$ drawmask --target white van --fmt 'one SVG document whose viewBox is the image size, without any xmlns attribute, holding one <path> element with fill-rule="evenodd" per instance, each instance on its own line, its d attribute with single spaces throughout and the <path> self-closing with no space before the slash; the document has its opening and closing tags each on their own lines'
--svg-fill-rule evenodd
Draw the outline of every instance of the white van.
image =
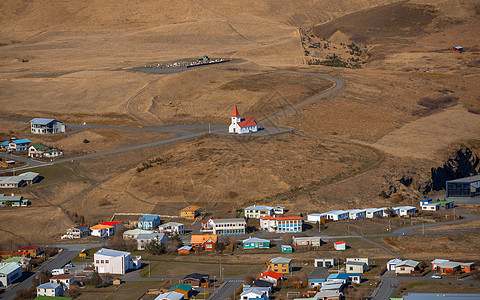
<svg viewBox="0 0 480 300">
<path fill-rule="evenodd" d="M 58 275 L 65 274 L 65 270 L 63 269 L 53 269 L 51 272 L 51 273 L 53 276 Z"/>
</svg>

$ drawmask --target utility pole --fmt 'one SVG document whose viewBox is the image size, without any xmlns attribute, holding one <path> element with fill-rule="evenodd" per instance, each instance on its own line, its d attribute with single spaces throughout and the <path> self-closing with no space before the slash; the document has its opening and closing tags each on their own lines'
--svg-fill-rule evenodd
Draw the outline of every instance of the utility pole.
<svg viewBox="0 0 480 300">
<path fill-rule="evenodd" d="M 422 230 L 424 236 L 425 234 L 425 232 L 424 223 L 422 223 Z"/>
<path fill-rule="evenodd" d="M 150 270 L 151 260 L 148 265 L 149 267 L 149 278 L 151 278 L 151 268 Z"/>
<path fill-rule="evenodd" d="M 453 209 L 454 213 L 454 222 L 456 218 L 455 205 L 454 207 L 454 211 Z"/>
<path fill-rule="evenodd" d="M 387 231 L 391 232 L 391 219 L 387 220 L 389 221 L 389 230 Z"/>
</svg>

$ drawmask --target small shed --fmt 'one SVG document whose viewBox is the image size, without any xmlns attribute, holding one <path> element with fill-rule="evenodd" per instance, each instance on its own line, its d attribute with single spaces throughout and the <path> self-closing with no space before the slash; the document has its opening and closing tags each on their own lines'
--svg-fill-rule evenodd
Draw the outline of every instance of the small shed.
<svg viewBox="0 0 480 300">
<path fill-rule="evenodd" d="M 281 248 L 282 253 L 292 253 L 293 251 L 293 250 L 292 246 L 288 245 L 282 245 Z"/>
<path fill-rule="evenodd" d="M 346 250 L 346 243 L 343 241 L 337 241 L 339 242 L 334 242 L 334 246 L 335 250 Z"/>
</svg>

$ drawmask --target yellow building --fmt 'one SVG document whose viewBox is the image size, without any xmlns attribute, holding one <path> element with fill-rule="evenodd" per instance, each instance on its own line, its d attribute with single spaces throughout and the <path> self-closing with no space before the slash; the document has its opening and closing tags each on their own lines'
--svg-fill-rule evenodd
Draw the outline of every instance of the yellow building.
<svg viewBox="0 0 480 300">
<path fill-rule="evenodd" d="M 291 272 L 292 271 L 291 260 L 292 259 L 281 257 L 277 257 L 272 259 L 266 264 L 267 269 L 278 273 L 287 274 Z"/>
<path fill-rule="evenodd" d="M 40 247 L 38 246 L 24 246 L 17 251 L 22 252 L 28 252 L 30 257 L 32 258 L 36 258 L 40 251 Z"/>
<path fill-rule="evenodd" d="M 201 208 L 195 205 L 192 205 L 185 208 L 180 211 L 180 217 L 182 218 L 191 219 L 195 219 L 199 214 L 199 209 Z"/>
</svg>

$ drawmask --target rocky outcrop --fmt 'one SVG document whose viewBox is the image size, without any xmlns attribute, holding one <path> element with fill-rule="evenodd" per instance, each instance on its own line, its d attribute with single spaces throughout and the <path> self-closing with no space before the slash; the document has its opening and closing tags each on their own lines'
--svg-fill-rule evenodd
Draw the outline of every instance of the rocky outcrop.
<svg viewBox="0 0 480 300">
<path fill-rule="evenodd" d="M 444 190 L 446 181 L 459 178 L 480 174 L 480 162 L 479 153 L 466 146 L 464 146 L 449 155 L 443 165 L 431 168 L 430 173 L 403 174 L 400 178 L 396 177 L 387 180 L 384 189 L 379 195 L 393 200 L 413 197 L 414 198 L 420 198 L 432 192 Z"/>
</svg>

